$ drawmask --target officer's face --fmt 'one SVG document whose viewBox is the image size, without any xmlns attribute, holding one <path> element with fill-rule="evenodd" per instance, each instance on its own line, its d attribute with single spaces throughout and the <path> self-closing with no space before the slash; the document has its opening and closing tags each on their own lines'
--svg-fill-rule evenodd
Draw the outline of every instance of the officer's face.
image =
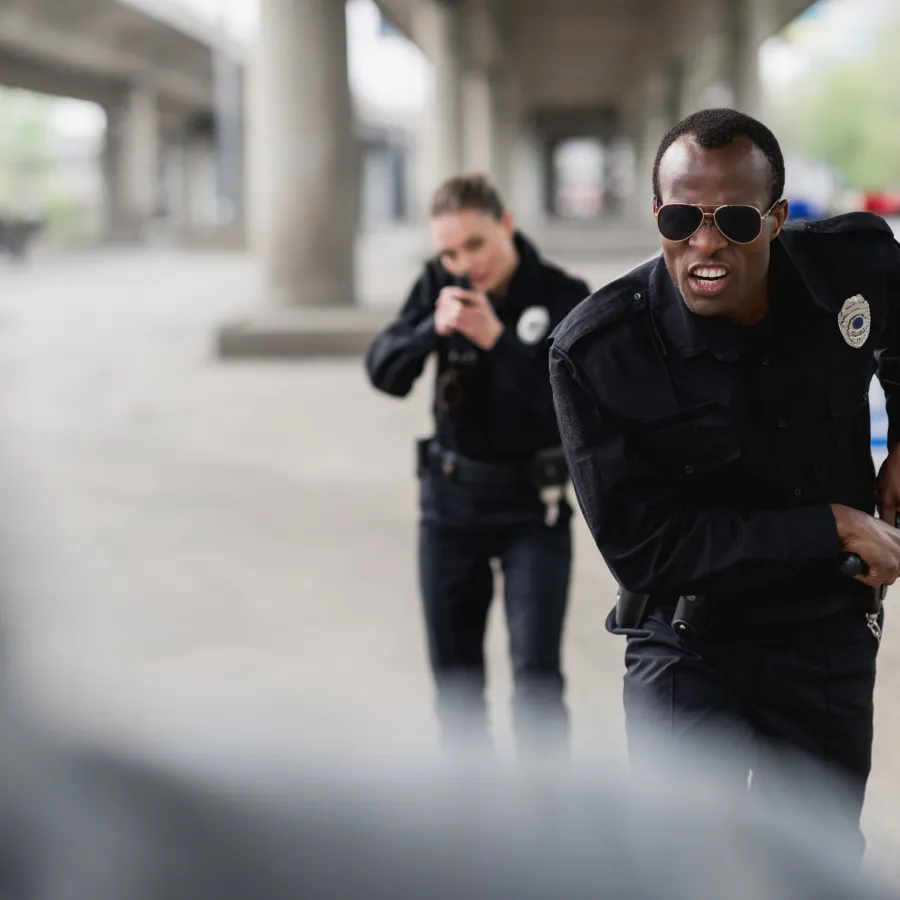
<svg viewBox="0 0 900 900">
<path fill-rule="evenodd" d="M 488 293 L 501 293 L 508 281 L 518 262 L 513 236 L 514 226 L 511 216 L 507 213 L 501 221 L 484 212 L 473 210 L 464 210 L 435 217 L 430 222 L 430 232 L 443 266 L 456 278 L 465 276 L 470 279 L 473 290 Z"/>
<path fill-rule="evenodd" d="M 765 314 L 770 243 L 783 227 L 787 211 L 786 204 L 780 204 L 763 221 L 759 236 L 750 243 L 733 243 L 708 218 L 688 240 L 674 241 L 661 237 L 662 250 L 670 276 L 681 292 L 688 307 L 697 315 L 719 317 L 745 324 L 752 324 Z M 740 138 L 724 149 L 705 150 L 689 137 L 674 142 L 661 161 L 659 174 L 660 198 L 654 200 L 654 213 L 661 204 L 677 203 L 698 205 L 711 214 L 719 207 L 732 204 L 753 206 L 764 214 L 771 206 L 771 171 L 764 153 L 746 138 Z"/>
</svg>

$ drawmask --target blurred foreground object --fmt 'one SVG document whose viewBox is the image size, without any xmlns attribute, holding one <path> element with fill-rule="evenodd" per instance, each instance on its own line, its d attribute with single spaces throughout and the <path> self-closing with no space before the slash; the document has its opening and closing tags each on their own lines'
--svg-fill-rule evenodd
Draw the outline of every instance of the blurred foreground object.
<svg viewBox="0 0 900 900">
<path fill-rule="evenodd" d="M 518 766 L 510 770 L 472 758 L 470 766 L 417 758 L 308 758 L 304 764 L 274 764 L 248 752 L 245 728 L 228 735 L 206 734 L 203 754 L 138 754 L 71 743 L 34 729 L 6 707 L 0 732 L 0 895 L 6 900 L 288 900 L 436 900 L 493 898 L 589 900 L 784 900 L 889 900 L 897 891 L 866 882 L 839 864 L 830 837 L 816 822 L 738 802 L 683 764 L 676 791 L 669 780 L 632 786 L 614 766 L 595 764 L 590 775 Z"/>
</svg>

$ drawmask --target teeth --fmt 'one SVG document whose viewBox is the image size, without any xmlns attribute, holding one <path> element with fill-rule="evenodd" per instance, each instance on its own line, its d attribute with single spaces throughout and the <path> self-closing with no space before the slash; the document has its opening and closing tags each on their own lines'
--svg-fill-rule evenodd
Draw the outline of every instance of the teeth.
<svg viewBox="0 0 900 900">
<path fill-rule="evenodd" d="M 727 273 L 727 271 L 721 268 L 696 268 L 693 274 L 697 277 L 708 279 L 716 279 L 724 277 Z"/>
</svg>

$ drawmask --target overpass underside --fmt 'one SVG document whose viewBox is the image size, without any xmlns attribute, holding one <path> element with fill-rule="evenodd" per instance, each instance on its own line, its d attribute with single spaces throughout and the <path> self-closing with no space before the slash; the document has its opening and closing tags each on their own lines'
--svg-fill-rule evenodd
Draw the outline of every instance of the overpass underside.
<svg viewBox="0 0 900 900">
<path fill-rule="evenodd" d="M 421 47 L 433 65 L 430 101 L 422 117 L 415 153 L 413 194 L 420 210 L 437 181 L 460 170 L 479 168 L 492 172 L 520 220 L 532 224 L 545 218 L 553 190 L 553 153 L 561 142 L 580 136 L 630 148 L 632 187 L 650 197 L 650 166 L 661 136 L 684 114 L 709 106 L 732 106 L 758 115 L 760 102 L 757 66 L 759 44 L 810 6 L 807 0 L 378 0 L 384 15 Z M 342 0 L 261 0 L 261 28 L 251 73 L 250 182 L 253 188 L 249 230 L 264 258 L 270 293 L 284 303 L 304 306 L 345 305 L 354 302 L 353 253 L 358 191 L 346 58 L 346 27 Z"/>
</svg>

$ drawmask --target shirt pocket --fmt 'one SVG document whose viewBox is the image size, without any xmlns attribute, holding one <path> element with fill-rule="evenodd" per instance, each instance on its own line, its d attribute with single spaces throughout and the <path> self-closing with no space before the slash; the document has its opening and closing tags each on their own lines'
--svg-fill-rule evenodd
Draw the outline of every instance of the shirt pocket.
<svg viewBox="0 0 900 900">
<path fill-rule="evenodd" d="M 864 365 L 845 367 L 838 371 L 831 373 L 825 385 L 827 407 L 832 419 L 840 419 L 857 415 L 868 408 L 869 392 L 873 375 L 871 366 Z"/>
<path fill-rule="evenodd" d="M 685 485 L 725 473 L 742 458 L 742 449 L 738 434 L 733 424 L 719 407 L 705 405 L 684 411 L 676 416 L 652 423 L 646 423 L 638 439 L 638 452 L 645 461 L 677 483 Z"/>
</svg>

